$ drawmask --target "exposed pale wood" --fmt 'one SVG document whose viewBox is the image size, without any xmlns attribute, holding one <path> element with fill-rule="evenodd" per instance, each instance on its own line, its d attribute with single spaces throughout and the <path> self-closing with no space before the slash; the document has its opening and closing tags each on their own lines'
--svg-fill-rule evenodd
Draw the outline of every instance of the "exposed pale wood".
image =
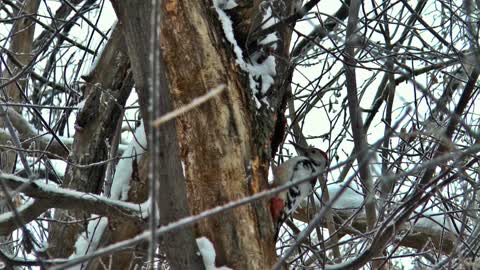
<svg viewBox="0 0 480 270">
<path fill-rule="evenodd" d="M 126 38 L 128 50 L 133 69 L 141 112 L 144 120 L 149 143 L 151 166 L 157 171 L 153 171 L 155 186 L 160 213 L 160 223 L 167 223 L 189 215 L 187 197 L 178 150 L 175 121 L 171 121 L 163 125 L 158 129 L 151 130 L 150 121 L 151 117 L 157 117 L 173 110 L 168 84 L 165 77 L 165 70 L 161 56 L 156 59 L 160 64 L 157 68 L 157 73 L 152 74 L 151 67 L 149 45 L 152 41 L 150 16 L 151 12 L 150 1 L 141 2 L 111 1 L 121 23 Z M 161 243 L 161 252 L 166 253 L 170 266 L 174 269 L 201 269 L 203 264 L 196 247 L 194 231 L 192 227 L 173 234 L 168 234 Z M 159 92 L 152 96 L 148 87 L 152 87 L 152 82 L 156 82 L 154 90 Z M 178 256 L 178 250 L 182 250 L 182 256 Z M 150 115 L 154 111 L 159 115 Z M 154 107 L 149 107 L 151 103 Z"/>
<path fill-rule="evenodd" d="M 248 195 L 252 188 L 249 184 L 250 170 L 247 166 L 252 163 L 254 179 L 250 180 L 258 189 L 260 181 L 265 181 L 265 175 L 258 174 L 263 162 L 256 161 L 251 151 L 254 147 L 252 113 L 247 87 L 240 76 L 240 71 L 231 57 L 231 50 L 228 44 L 219 46 L 219 41 L 223 40 L 223 32 L 220 28 L 214 12 L 207 1 L 179 1 L 166 4 L 162 32 L 165 61 L 172 94 L 177 107 L 188 103 L 195 98 L 222 84 L 226 84 L 227 90 L 217 98 L 180 117 L 178 121 L 178 133 L 182 157 L 185 164 L 185 172 L 191 209 L 195 214 L 205 210 Z M 271 225 L 271 220 L 259 220 L 252 206 L 241 207 L 223 215 L 205 220 L 197 225 L 198 236 L 205 236 L 213 242 L 217 255 L 217 266 L 225 265 L 234 269 L 268 269 L 276 258 L 271 235 L 265 235 L 262 227 Z M 264 203 L 264 209 L 268 209 Z"/>
<path fill-rule="evenodd" d="M 214 99 L 177 118 L 177 132 L 187 183 L 188 198 L 191 210 L 194 214 L 268 188 L 267 178 L 270 154 L 270 143 L 277 116 L 282 114 L 281 104 L 286 91 L 282 75 L 287 67 L 288 43 L 291 30 L 287 25 L 280 27 L 279 37 L 282 43 L 272 55 L 278 56 L 277 65 L 278 82 L 267 96 L 273 110 L 263 108 L 259 114 L 256 110 L 247 81 L 236 64 L 230 44 L 225 43 L 223 31 L 210 1 L 163 1 L 163 11 L 161 45 L 164 55 L 170 89 L 176 109 L 222 84 L 226 85 L 226 91 Z M 263 201 L 231 211 L 227 214 L 201 222 L 196 226 L 197 236 L 206 236 L 212 241 L 217 252 L 217 266 L 225 265 L 237 269 L 269 269 L 276 260 L 274 242 L 272 238 L 273 228 L 267 201 Z M 149 73 L 147 66 L 149 37 L 141 33 L 148 33 L 147 3 L 134 3 L 111 1 L 123 25 L 138 91 L 142 105 L 146 103 L 146 84 Z M 233 18 L 239 43 L 243 47 L 250 32 L 258 30 L 253 26 L 259 24 L 262 18 L 259 7 L 260 1 L 247 1 L 228 13 Z M 288 13 L 291 9 L 290 1 L 286 9 L 283 1 L 275 1 L 274 6 L 279 12 L 274 14 Z M 142 115 L 148 118 L 144 106 Z"/>
</svg>

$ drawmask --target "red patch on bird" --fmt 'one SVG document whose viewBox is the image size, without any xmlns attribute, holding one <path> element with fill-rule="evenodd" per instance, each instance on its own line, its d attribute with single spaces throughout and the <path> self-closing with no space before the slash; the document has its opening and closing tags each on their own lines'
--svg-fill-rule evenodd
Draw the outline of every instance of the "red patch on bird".
<svg viewBox="0 0 480 270">
<path fill-rule="evenodd" d="M 275 222 L 276 222 L 279 220 L 280 216 L 285 204 L 283 199 L 276 197 L 275 197 L 271 199 L 271 203 L 270 208 L 272 217 Z"/>
</svg>

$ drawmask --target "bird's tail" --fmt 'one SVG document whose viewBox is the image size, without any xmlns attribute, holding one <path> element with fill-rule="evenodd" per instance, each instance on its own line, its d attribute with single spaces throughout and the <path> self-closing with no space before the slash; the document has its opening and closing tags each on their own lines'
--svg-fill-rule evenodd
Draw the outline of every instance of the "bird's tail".
<svg viewBox="0 0 480 270">
<path fill-rule="evenodd" d="M 282 214 L 279 218 L 276 224 L 274 236 L 274 238 L 273 238 L 275 242 L 278 240 L 279 232 L 283 224 L 287 217 L 286 217 L 285 213 L 282 213 Z"/>
</svg>

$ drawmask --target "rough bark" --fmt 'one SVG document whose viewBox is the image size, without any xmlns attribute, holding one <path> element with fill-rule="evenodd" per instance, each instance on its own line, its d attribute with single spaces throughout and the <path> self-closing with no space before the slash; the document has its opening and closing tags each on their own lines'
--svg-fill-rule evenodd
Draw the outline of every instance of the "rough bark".
<svg viewBox="0 0 480 270">
<path fill-rule="evenodd" d="M 18 6 L 23 6 L 23 10 L 18 11 L 17 16 L 25 15 L 25 19 L 16 20 L 12 29 L 12 37 L 10 45 L 10 51 L 13 55 L 21 64 L 25 65 L 29 62 L 33 55 L 32 48 L 32 44 L 35 27 L 34 19 L 33 19 L 36 15 L 40 2 L 39 0 L 25 0 Z M 19 84 L 15 83 L 10 84 L 6 87 L 9 100 L 16 102 L 22 101 L 22 97 L 19 91 L 24 91 L 26 81 L 26 77 L 24 74 L 21 78 L 16 80 Z M 15 65 L 9 61 L 9 65 L 11 74 L 8 74 L 7 79 L 16 75 L 23 70 L 17 69 Z M 30 16 L 34 17 L 30 18 Z"/>
<path fill-rule="evenodd" d="M 16 20 L 11 30 L 11 40 L 9 48 L 9 53 L 21 64 L 26 65 L 33 58 L 32 45 L 33 37 L 35 29 L 35 25 L 34 20 L 39 7 L 40 1 L 38 0 L 27 0 L 19 2 L 19 6 L 23 8 L 16 11 L 16 16 L 20 17 L 25 16 L 23 19 Z M 18 68 L 12 61 L 10 56 L 7 63 L 6 71 L 4 75 L 7 81 L 10 79 L 17 78 L 15 81 L 7 85 L 6 86 L 2 96 L 9 101 L 19 103 L 22 99 L 22 94 L 25 89 L 26 81 L 26 75 L 23 68 Z M 16 156 L 16 152 L 11 150 L 1 151 L 0 161 L 3 171 L 11 172 L 15 162 Z M 3 117 L 2 117 L 0 126 L 4 129 Z M 17 107 L 15 110 L 20 111 L 21 107 Z"/>
<path fill-rule="evenodd" d="M 225 93 L 178 119 L 178 135 L 185 168 L 190 206 L 194 214 L 245 196 L 259 190 L 266 183 L 265 162 L 256 157 L 253 116 L 254 112 L 246 84 L 239 69 L 236 65 L 229 45 L 220 43 L 224 38 L 215 13 L 209 8 L 210 2 L 199 1 L 193 2 L 180 1 L 166 3 L 164 7 L 165 18 L 162 22 L 162 37 L 167 73 L 176 107 L 180 107 L 195 98 L 222 84 L 226 85 L 227 89 Z M 276 259 L 271 232 L 271 220 L 267 213 L 259 213 L 253 206 L 246 206 L 234 210 L 226 214 L 200 222 L 196 227 L 198 236 L 205 236 L 213 242 L 217 253 L 217 265 L 224 265 L 236 269 L 268 269 Z M 269 209 L 264 201 L 262 209 Z"/>
<path fill-rule="evenodd" d="M 256 111 L 248 81 L 236 63 L 230 44 L 226 43 L 223 31 L 210 1 L 164 1 L 162 7 L 164 16 L 161 22 L 161 41 L 168 80 L 175 107 L 179 107 L 197 97 L 222 84 L 228 88 L 225 93 L 177 119 L 177 136 L 180 144 L 181 158 L 184 162 L 188 196 L 191 212 L 195 214 L 238 198 L 244 197 L 268 187 L 267 178 L 270 153 L 270 143 L 277 115 L 281 110 L 285 90 L 281 78 L 287 66 L 284 61 L 288 58 L 288 43 L 291 32 L 287 25 L 280 24 L 277 29 L 281 42 L 277 50 L 262 53 L 279 56 L 282 62 L 277 62 L 277 84 L 265 96 L 271 104 L 270 108 L 264 107 Z M 267 269 L 275 262 L 276 256 L 272 236 L 273 228 L 267 201 L 263 201 L 233 210 L 227 214 L 206 220 L 196 225 L 197 236 L 205 236 L 213 242 L 217 253 L 217 265 L 224 265 L 237 269 Z M 111 1 L 124 28 L 140 99 L 144 99 L 147 79 L 149 32 L 145 29 L 150 23 L 144 14 L 149 14 L 148 3 L 131 3 Z M 236 35 L 245 53 L 251 48 L 257 50 L 259 45 L 248 39 L 249 33 L 259 25 L 262 18 L 259 7 L 260 1 L 245 2 L 229 14 L 234 21 Z M 286 9 L 283 1 L 274 1 L 275 15 L 291 11 L 290 1 Z M 255 42 L 262 37 L 255 37 Z"/>
<path fill-rule="evenodd" d="M 85 104 L 82 110 L 77 114 L 76 130 L 72 152 L 69 158 L 71 163 L 84 165 L 104 161 L 108 158 L 106 141 L 111 141 L 118 118 L 133 86 L 133 79 L 129 69 L 130 67 L 121 32 L 117 29 L 113 33 L 105 48 L 97 65 L 86 78 L 87 84 L 85 91 Z M 99 193 L 102 188 L 106 162 L 95 166 L 79 167 L 70 164 L 66 169 L 65 182 L 61 185 L 75 190 L 95 193 Z M 68 225 L 56 223 L 50 227 L 49 255 L 53 257 L 67 257 L 73 252 L 73 245 L 83 223 Z M 85 214 L 78 211 L 56 211 L 55 218 L 59 220 L 83 220 Z"/>
<path fill-rule="evenodd" d="M 164 225 L 189 215 L 190 213 L 187 197 L 185 178 L 182 171 L 177 135 L 177 126 L 175 121 L 169 121 L 159 126 L 150 130 L 150 140 L 152 148 L 152 153 L 151 172 L 154 177 L 152 180 L 157 182 L 150 182 L 150 188 L 158 190 L 156 199 L 160 214 L 160 225 Z M 196 247 L 194 233 L 192 228 L 188 228 L 178 232 L 166 234 L 162 239 L 161 245 L 162 249 L 166 253 L 172 268 L 179 269 L 204 269 L 203 262 Z M 160 45 L 164 41 L 160 34 L 152 44 L 158 44 L 152 50 L 155 59 L 152 72 L 152 81 L 149 85 L 151 98 L 150 116 L 157 118 L 173 110 L 173 105 L 170 86 L 167 80 L 167 68 L 164 61 Z M 154 33 L 162 32 L 160 26 L 165 17 L 162 11 L 161 5 L 157 4 L 156 14 L 160 15 L 154 26 L 157 29 L 152 29 Z M 177 256 L 179 250 L 184 250 L 186 256 Z M 154 197 L 154 193 L 149 193 Z"/>
<path fill-rule="evenodd" d="M 184 181 L 178 151 L 178 143 L 176 143 L 176 123 L 172 121 L 155 130 L 150 130 L 151 108 L 155 111 L 157 117 L 173 109 L 168 86 L 165 76 L 165 70 L 161 56 L 156 55 L 159 64 L 157 72 L 153 74 L 150 69 L 151 65 L 149 51 L 149 45 L 155 37 L 150 34 L 150 17 L 151 9 L 150 2 L 134 3 L 111 1 L 114 7 L 126 37 L 129 54 L 131 60 L 136 83 L 136 88 L 146 129 L 149 139 L 149 148 L 152 152 L 150 156 L 154 171 L 152 171 L 153 178 L 156 183 L 150 183 L 150 189 L 157 189 L 157 199 L 161 214 L 159 219 L 162 224 L 168 223 L 190 214 L 188 207 Z M 162 239 L 161 251 L 166 253 L 170 264 L 173 269 L 201 269 L 203 264 L 198 254 L 192 229 L 188 228 L 178 233 L 168 235 Z M 159 91 L 150 97 L 149 87 L 155 87 L 154 91 Z M 177 256 L 180 249 L 184 256 Z"/>
<path fill-rule="evenodd" d="M 126 46 L 128 50 L 128 55 L 130 60 L 135 83 L 135 88 L 139 97 L 140 109 L 144 123 L 149 123 L 150 121 L 147 111 L 148 105 L 148 92 L 146 89 L 146 84 L 148 79 L 149 69 L 149 63 L 150 23 L 151 1 L 144 1 L 136 2 L 111 0 L 112 5 L 119 20 L 120 27 L 121 27 L 126 40 Z M 145 124 L 145 130 L 147 134 L 149 133 L 150 125 Z"/>
</svg>

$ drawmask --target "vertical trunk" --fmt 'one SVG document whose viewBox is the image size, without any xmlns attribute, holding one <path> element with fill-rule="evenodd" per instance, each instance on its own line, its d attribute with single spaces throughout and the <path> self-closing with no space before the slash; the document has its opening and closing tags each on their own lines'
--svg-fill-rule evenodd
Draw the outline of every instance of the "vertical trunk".
<svg viewBox="0 0 480 270">
<path fill-rule="evenodd" d="M 106 163 L 100 163 L 99 165 L 82 167 L 73 164 L 86 165 L 104 161 L 108 158 L 107 149 L 107 141 L 111 142 L 118 119 L 121 115 L 121 111 L 128 97 L 133 85 L 133 79 L 129 69 L 130 67 L 123 38 L 120 30 L 116 29 L 105 47 L 101 57 L 92 72 L 85 77 L 88 82 L 85 91 L 85 105 L 77 115 L 75 139 L 72 151 L 68 161 L 72 162 L 67 167 L 63 187 L 85 192 L 100 193 L 102 189 Z M 50 227 L 49 254 L 53 257 L 66 257 L 72 254 L 77 236 L 85 222 L 81 221 L 90 217 L 79 211 L 56 210 L 55 219 L 64 221 L 75 220 L 80 222 L 72 224 L 55 223 Z"/>
<path fill-rule="evenodd" d="M 152 153 L 151 172 L 152 178 L 150 184 L 150 189 L 158 192 L 150 192 L 151 197 L 155 198 L 160 211 L 160 225 L 164 225 L 190 215 L 187 197 L 185 180 L 180 159 L 177 137 L 176 121 L 170 121 L 150 130 L 150 148 Z M 160 45 L 164 41 L 159 34 L 161 21 L 165 18 L 161 8 L 162 1 L 158 1 L 154 7 L 155 17 L 152 21 L 152 33 L 151 46 L 152 56 L 151 74 L 152 78 L 149 84 L 150 105 L 149 112 L 151 119 L 159 117 L 173 110 L 172 100 L 170 88 L 166 75 L 166 68 Z M 191 227 L 186 229 L 163 236 L 160 245 L 162 251 L 166 253 L 170 266 L 174 269 L 204 269 L 203 263 L 196 247 L 194 233 Z M 182 257 L 177 255 L 180 249 L 184 252 Z M 157 222 L 151 222 L 152 228 Z M 155 246 L 151 246 L 152 253 Z"/>
<path fill-rule="evenodd" d="M 271 120 L 265 119 L 266 129 L 257 129 L 260 123 L 255 123 L 255 111 L 247 81 L 242 75 L 242 71 L 235 63 L 230 44 L 221 42 L 225 38 L 216 14 L 208 1 L 179 1 L 163 5 L 165 16 L 162 22 L 162 43 L 169 82 L 176 107 L 180 107 L 195 98 L 222 84 L 226 85 L 226 91 L 216 98 L 178 118 L 178 135 L 182 158 L 185 164 L 185 173 L 191 210 L 195 214 L 236 199 L 243 198 L 266 187 L 266 180 L 268 165 L 265 153 L 257 146 L 265 144 L 260 132 L 270 133 Z M 225 265 L 234 269 L 269 269 L 276 258 L 272 236 L 272 223 L 269 215 L 267 202 L 263 201 L 253 205 L 241 207 L 225 214 L 202 221 L 196 225 L 198 236 L 205 236 L 213 242 L 217 253 L 217 265 Z M 254 8 L 243 10 L 253 18 Z"/>
<path fill-rule="evenodd" d="M 162 1 L 161 42 L 169 91 L 176 109 L 220 85 L 225 85 L 226 89 L 221 95 L 176 119 L 177 137 L 180 148 L 180 157 L 184 163 L 188 202 L 191 213 L 195 214 L 236 199 L 243 198 L 266 188 L 269 160 L 271 156 L 270 145 L 276 118 L 283 110 L 285 88 L 281 79 L 287 66 L 284 59 L 288 59 L 288 42 L 291 32 L 287 25 L 281 25 L 275 29 L 279 42 L 277 49 L 262 51 L 263 56 L 277 56 L 275 84 L 268 90 L 255 98 L 268 100 L 269 106 L 264 103 L 260 109 L 256 109 L 249 79 L 236 63 L 231 45 L 225 41 L 225 34 L 211 1 Z M 205 236 L 213 242 L 217 255 L 217 266 L 225 265 L 234 269 L 269 269 L 277 259 L 272 235 L 273 229 L 267 200 L 264 200 L 200 222 L 195 227 L 197 237 Z M 121 1 L 111 1 L 123 27 L 136 82 L 145 119 L 152 116 L 145 114 L 148 80 L 151 76 L 148 67 L 150 36 L 149 6 L 148 1 L 134 4 Z M 260 12 L 260 1 L 249 1 L 231 13 L 236 35 L 246 55 L 250 54 L 248 48 L 258 50 L 263 36 L 255 36 L 254 42 L 248 39 L 250 31 L 260 25 L 265 12 Z M 273 0 L 274 15 L 280 17 L 288 15 L 293 3 Z M 171 196 L 176 193 L 162 182 L 159 196 Z M 175 138 L 171 138 L 163 143 L 175 144 Z M 284 136 L 280 125 L 278 136 Z M 176 180 L 181 182 L 180 174 Z M 156 131 L 167 132 L 163 129 Z"/>
<path fill-rule="evenodd" d="M 103 270 L 105 265 L 109 265 L 110 269 L 120 270 L 125 269 L 137 269 L 145 263 L 144 254 L 146 249 L 146 245 L 141 245 L 132 250 L 128 249 L 123 251 L 119 251 L 109 256 L 102 257 L 103 264 L 100 264 L 98 259 L 92 264 L 90 264 L 88 269 L 94 269 Z M 132 178 L 129 184 L 130 188 L 128 194 L 128 201 L 131 202 L 140 204 L 144 202 L 148 199 L 148 174 L 149 156 L 147 152 L 133 164 Z M 126 222 L 116 219 L 118 220 L 109 220 L 109 224 L 104 232 L 102 244 L 104 246 L 128 239 L 132 238 L 143 231 L 145 228 L 144 224 Z"/>
<path fill-rule="evenodd" d="M 17 14 L 21 19 L 16 20 L 13 26 L 11 33 L 12 36 L 9 50 L 18 62 L 23 65 L 27 65 L 33 57 L 32 47 L 33 41 L 33 37 L 35 30 L 35 23 L 33 19 L 29 18 L 29 16 L 36 16 L 40 4 L 40 0 L 25 0 L 19 2 L 18 6 L 22 8 Z M 19 91 L 25 91 L 26 81 L 26 75 L 23 75 L 15 81 L 18 83 L 11 83 L 6 87 L 8 99 L 15 102 L 19 102 L 23 99 Z M 14 67 L 16 66 L 10 60 L 8 64 L 10 70 L 6 72 L 7 78 L 16 76 L 19 73 L 24 71 Z"/>
<path fill-rule="evenodd" d="M 32 44 L 35 27 L 34 21 L 28 17 L 24 17 L 24 18 L 16 20 L 11 29 L 11 39 L 9 49 L 11 56 L 16 58 L 16 60 L 24 65 L 29 62 L 32 57 Z M 22 100 L 20 92 L 25 90 L 26 82 L 26 75 L 24 75 L 19 77 L 19 79 L 5 87 L 2 97 L 9 101 L 18 102 Z M 8 150 L 0 152 L 0 162 L 1 170 L 5 172 L 12 172 L 16 159 L 16 152 L 12 150 Z M 23 15 L 28 14 L 35 17 L 41 0 L 25 0 L 17 2 L 23 9 L 18 11 L 15 15 L 21 18 Z M 18 74 L 21 70 L 16 69 L 14 64 L 9 60 L 7 64 L 7 69 L 5 74 L 0 74 L 8 80 Z M 2 251 L 8 254 L 12 252 L 12 246 L 9 244 L 1 246 Z M 12 241 L 6 236 L 0 236 L 0 243 L 10 243 Z M 4 203 L 0 208 L 0 213 L 7 212 L 9 211 L 8 207 Z M 3 116 L 0 120 L 0 127 L 5 129 Z M 4 194 L 0 194 L 0 201 L 5 199 Z M 20 111 L 20 107 L 18 107 L 17 111 Z"/>
<path fill-rule="evenodd" d="M 151 31 L 151 25 L 150 16 L 152 7 L 150 1 L 141 3 L 112 1 L 113 5 L 121 24 L 126 37 L 129 54 L 131 60 L 136 83 L 136 87 L 147 134 L 149 138 L 150 162 L 153 169 L 150 179 L 157 182 L 150 184 L 150 191 L 155 190 L 156 196 L 160 210 L 160 222 L 164 224 L 189 215 L 186 193 L 176 139 L 176 126 L 175 121 L 170 121 L 158 129 L 150 130 L 150 118 L 164 114 L 172 109 L 169 87 L 165 77 L 165 69 L 159 52 L 154 53 L 156 62 L 154 73 L 151 69 L 150 50 L 159 50 L 160 46 L 150 49 L 151 41 L 159 41 L 154 35 L 150 35 Z M 166 235 L 162 240 L 160 247 L 161 252 L 166 254 L 173 269 L 200 269 L 203 265 L 195 244 L 194 234 L 192 228 L 187 228 L 178 233 Z M 177 256 L 180 249 L 183 256 Z M 156 14 L 161 14 L 159 9 Z"/>
</svg>

